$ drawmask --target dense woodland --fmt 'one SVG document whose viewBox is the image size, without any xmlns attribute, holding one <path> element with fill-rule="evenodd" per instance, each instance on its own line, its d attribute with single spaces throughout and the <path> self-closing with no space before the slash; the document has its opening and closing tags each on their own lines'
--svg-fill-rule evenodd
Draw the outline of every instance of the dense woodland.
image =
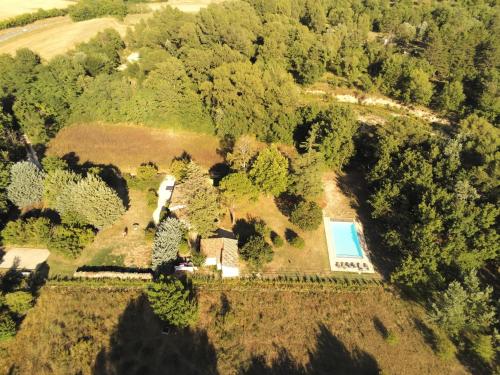
<svg viewBox="0 0 500 375">
<path fill-rule="evenodd" d="M 4 218 L 15 216 L 14 210 L 43 200 L 61 215 L 60 232 L 72 231 L 76 252 L 94 231 L 110 223 L 94 212 L 81 212 L 79 201 L 59 199 L 51 202 L 54 192 L 46 192 L 48 180 L 54 190 L 62 179 L 81 200 L 99 188 L 117 202 L 109 206 L 110 220 L 124 210 L 115 194 L 93 171 L 73 172 L 66 167 L 25 172 L 30 181 L 11 181 L 11 168 L 29 168 L 19 161 L 25 157 L 21 134 L 25 134 L 33 143 L 42 146 L 64 126 L 79 121 L 127 122 L 212 133 L 231 145 L 252 134 L 263 142 L 294 145 L 301 156 L 290 163 L 276 149 L 248 158 L 229 153 L 227 159 L 233 172 L 220 186 L 226 200 L 236 206 L 235 195 L 253 195 L 252 184 L 277 197 L 284 192 L 308 196 L 318 195 L 314 184 L 303 186 L 299 182 L 313 180 L 324 167 L 338 171 L 351 167 L 363 172 L 369 194 L 370 225 L 376 226 L 382 245 L 374 257 L 389 259 L 388 273 L 395 284 L 429 306 L 432 316 L 464 350 L 471 349 L 483 363 L 492 363 L 498 343 L 497 321 L 491 307 L 492 290 L 483 286 L 498 278 L 499 254 L 498 216 L 500 85 L 500 9 L 494 0 L 457 1 L 315 0 L 248 0 L 212 5 L 193 16 L 168 7 L 134 27 L 123 41 L 114 30 L 106 30 L 67 54 L 44 62 L 30 50 L 19 50 L 15 56 L 0 55 L 0 158 L 0 209 Z M 419 121 L 405 117 L 394 118 L 383 128 L 359 126 L 355 112 L 348 106 L 299 105 L 300 89 L 319 80 L 327 72 L 332 74 L 331 85 L 351 87 L 368 92 L 380 92 L 409 105 L 426 105 L 450 119 L 451 125 L 442 131 L 426 132 Z M 26 227 L 44 227 L 31 218 L 8 222 L 5 233 L 26 232 Z M 275 163 L 285 177 L 258 175 L 259 163 Z M 12 183 L 39 189 L 30 194 L 34 201 L 16 195 Z M 128 54 L 138 51 L 141 59 L 118 71 Z M 271 178 L 277 178 L 269 187 L 264 184 Z"/>
</svg>

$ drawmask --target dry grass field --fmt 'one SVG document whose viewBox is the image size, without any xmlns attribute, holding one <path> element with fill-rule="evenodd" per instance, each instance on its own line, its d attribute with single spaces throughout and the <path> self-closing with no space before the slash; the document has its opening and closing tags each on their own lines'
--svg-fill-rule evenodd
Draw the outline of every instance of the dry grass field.
<svg viewBox="0 0 500 375">
<path fill-rule="evenodd" d="M 330 272 L 330 268 L 327 250 L 326 240 L 324 230 L 322 225 L 316 230 L 309 232 L 301 230 L 290 222 L 278 208 L 273 197 L 263 195 L 255 202 L 244 203 L 237 207 L 236 212 L 237 221 L 234 229 L 235 233 L 245 232 L 245 225 L 252 219 L 260 219 L 264 221 L 270 229 L 285 239 L 285 233 L 287 229 L 292 230 L 298 234 L 305 240 L 305 247 L 301 249 L 294 248 L 286 242 L 282 247 L 274 248 L 274 256 L 272 262 L 264 266 L 262 271 L 266 273 L 305 273 L 312 274 Z M 230 228 L 229 218 L 226 214 L 224 226 Z"/>
<path fill-rule="evenodd" d="M 88 161 L 100 164 L 112 164 L 118 167 L 123 172 L 133 172 L 143 162 L 153 162 L 157 164 L 161 171 L 165 171 L 174 157 L 178 157 L 184 152 L 188 153 L 198 163 L 208 168 L 222 161 L 222 157 L 217 152 L 219 145 L 218 139 L 212 135 L 162 129 L 156 129 L 140 126 L 122 124 L 118 125 L 104 124 L 79 124 L 62 129 L 50 143 L 48 147 L 48 154 L 62 156 L 73 152 L 79 158 L 81 163 Z"/>
<path fill-rule="evenodd" d="M 151 16 L 153 11 L 166 6 L 167 2 L 160 2 L 147 4 L 152 12 L 141 14 L 130 14 L 122 21 L 110 17 L 94 19 L 80 22 L 74 22 L 68 17 L 56 17 L 39 21 L 25 26 L 0 31 L 0 53 L 14 54 L 17 49 L 28 48 L 38 53 L 43 59 L 48 59 L 72 49 L 78 44 L 89 40 L 99 32 L 107 28 L 112 28 L 118 31 L 123 37 L 126 33 L 127 29 L 143 19 Z M 40 8 L 48 9 L 53 8 L 63 8 L 75 2 L 70 0 L 25 0 L 21 1 L 7 0 L 0 0 L 0 19 L 9 18 L 16 15 L 35 11 Z M 186 12 L 196 12 L 212 3 L 219 3 L 224 0 L 171 0 L 168 5 Z"/>
<path fill-rule="evenodd" d="M 75 0 L 7 0 L 0 0 L 0 20 L 10 18 L 22 14 L 35 12 L 39 9 L 65 8 L 75 3 Z"/>
<path fill-rule="evenodd" d="M 148 14 L 135 14 L 127 16 L 123 21 L 110 17 L 100 18 L 79 22 L 73 22 L 68 16 L 64 17 L 56 17 L 39 21 L 21 28 L 16 28 L 4 30 L 0 33 L 0 53 L 6 53 L 13 54 L 17 50 L 21 48 L 28 48 L 36 52 L 44 59 L 49 59 L 59 54 L 64 53 L 73 48 L 78 44 L 89 40 L 99 32 L 111 27 L 116 30 L 123 36 L 125 35 L 128 27 L 133 25 L 143 18 L 148 16 Z M 4 40 L 1 36 L 8 34 L 14 35 Z"/>
<path fill-rule="evenodd" d="M 370 289 L 365 292 L 276 291 L 271 289 L 238 291 L 230 288 L 223 292 L 205 288 L 198 291 L 200 319 L 196 326 L 188 330 L 161 335 L 161 327 L 138 288 L 88 287 L 75 285 L 68 287 L 45 287 L 34 309 L 29 312 L 15 338 L 0 345 L 0 372 L 24 375 L 66 374 L 99 375 L 138 374 L 269 375 L 276 374 L 299 375 L 327 374 L 344 375 L 364 374 L 407 375 L 438 374 L 457 375 L 468 374 L 455 358 L 447 361 L 438 358 L 432 348 L 432 331 L 422 323 L 423 317 L 421 310 L 404 302 L 381 288 Z M 392 342 L 387 339 L 389 333 L 396 338 Z"/>
</svg>

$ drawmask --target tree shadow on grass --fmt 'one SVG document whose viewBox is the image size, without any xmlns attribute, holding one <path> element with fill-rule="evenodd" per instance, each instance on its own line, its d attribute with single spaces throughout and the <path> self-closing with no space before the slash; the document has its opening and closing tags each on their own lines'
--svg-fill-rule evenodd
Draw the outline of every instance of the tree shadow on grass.
<svg viewBox="0 0 500 375">
<path fill-rule="evenodd" d="M 162 324 L 153 313 L 145 296 L 141 294 L 139 298 L 130 302 L 120 318 L 118 325 L 110 340 L 109 348 L 103 348 L 97 356 L 93 371 L 93 375 L 152 375 L 159 374 L 194 375 L 206 375 L 217 374 L 217 361 L 214 346 L 209 342 L 206 332 L 188 329 L 171 331 L 166 334 L 162 333 Z"/>
<path fill-rule="evenodd" d="M 389 333 L 388 329 L 378 317 L 374 317 L 373 320 L 374 327 L 379 334 L 385 339 L 388 337 Z"/>
<path fill-rule="evenodd" d="M 373 375 L 378 375 L 380 371 L 378 364 L 374 357 L 367 353 L 357 348 L 351 351 L 335 336 L 330 332 L 326 326 L 320 324 L 317 336 L 316 348 L 309 352 L 309 362 L 305 365 L 298 363 L 285 348 L 279 348 L 278 355 L 269 366 L 263 356 L 256 356 L 251 359 L 249 364 L 246 368 L 240 369 L 239 374 L 244 375 Z"/>
</svg>

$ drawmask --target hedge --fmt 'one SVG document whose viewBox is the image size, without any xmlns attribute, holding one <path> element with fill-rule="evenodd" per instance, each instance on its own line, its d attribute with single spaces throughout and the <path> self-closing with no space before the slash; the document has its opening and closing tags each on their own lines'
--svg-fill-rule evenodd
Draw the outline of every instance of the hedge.
<svg viewBox="0 0 500 375">
<path fill-rule="evenodd" d="M 29 24 L 38 20 L 55 17 L 68 15 L 69 9 L 50 9 L 48 10 L 40 9 L 33 13 L 28 13 L 19 15 L 5 20 L 0 22 L 0 30 L 6 29 L 14 27 L 23 26 Z"/>
</svg>

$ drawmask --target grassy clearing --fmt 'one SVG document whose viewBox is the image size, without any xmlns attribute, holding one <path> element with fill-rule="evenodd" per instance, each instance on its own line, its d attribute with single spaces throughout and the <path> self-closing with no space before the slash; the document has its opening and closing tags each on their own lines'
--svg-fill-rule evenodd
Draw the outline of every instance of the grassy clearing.
<svg viewBox="0 0 500 375">
<path fill-rule="evenodd" d="M 19 374 L 166 374 L 305 374 L 299 371 L 306 365 L 309 374 L 411 374 L 466 374 L 455 359 L 443 361 L 436 356 L 420 331 L 422 318 L 421 310 L 407 304 L 381 288 L 376 288 L 364 293 L 301 292 L 268 290 L 224 291 L 205 289 L 199 291 L 200 321 L 192 329 L 167 335 L 160 334 L 161 327 L 138 289 L 79 287 L 75 285 L 67 287 L 44 287 L 36 306 L 28 315 L 15 339 L 2 344 L 5 355 L 0 356 L 0 371 L 7 372 L 15 364 Z M 398 345 L 392 345 L 387 342 L 387 331 L 398 337 Z"/>
<path fill-rule="evenodd" d="M 141 268 L 150 266 L 152 241 L 146 238 L 144 230 L 150 222 L 152 215 L 152 210 L 147 207 L 146 192 L 131 189 L 129 192 L 129 208 L 125 214 L 115 223 L 110 227 L 99 232 L 92 243 L 85 248 L 80 256 L 76 259 L 70 259 L 59 256 L 53 253 L 49 257 L 48 261 L 51 276 L 58 275 L 69 276 L 73 274 L 79 266 L 87 265 L 96 266 L 118 266 L 137 267 Z M 139 223 L 138 230 L 133 229 L 133 223 Z M 128 227 L 128 232 L 127 236 L 123 236 L 123 230 Z"/>
<path fill-rule="evenodd" d="M 133 172 L 143 162 L 153 162 L 157 164 L 161 171 L 165 171 L 174 157 L 178 157 L 185 152 L 191 155 L 194 160 L 205 167 L 209 168 L 218 163 L 222 162 L 222 158 L 217 152 L 220 143 L 215 136 L 190 132 L 148 128 L 141 126 L 123 124 L 119 125 L 101 124 L 78 124 L 62 129 L 50 143 L 48 149 L 48 154 L 62 156 L 71 153 L 75 153 L 82 163 L 86 161 L 101 164 L 112 164 L 120 168 L 121 172 Z"/>
<path fill-rule="evenodd" d="M 39 9 L 44 9 L 65 8 L 77 2 L 73 0 L 25 0 L 21 1 L 15 0 L 2 0 L 0 3 L 0 20 L 6 19 L 22 14 L 35 12 Z"/>
</svg>

